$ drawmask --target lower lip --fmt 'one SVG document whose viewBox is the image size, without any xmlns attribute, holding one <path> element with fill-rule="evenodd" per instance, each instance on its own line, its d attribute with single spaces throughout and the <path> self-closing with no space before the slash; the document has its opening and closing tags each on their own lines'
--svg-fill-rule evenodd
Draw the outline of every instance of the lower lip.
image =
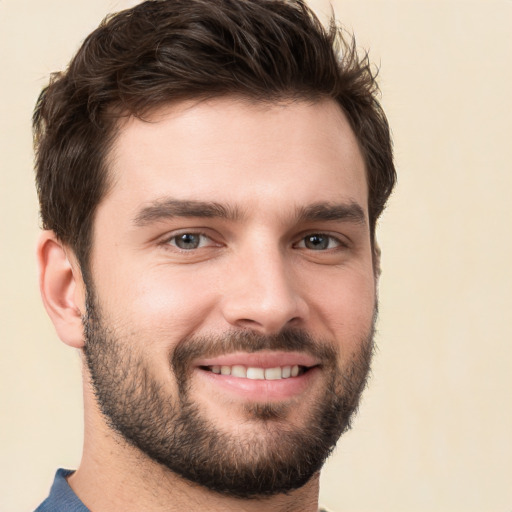
<svg viewBox="0 0 512 512">
<path fill-rule="evenodd" d="M 284 379 L 268 380 L 256 380 L 225 375 L 218 374 L 197 368 L 195 372 L 199 378 L 204 379 L 207 385 L 219 389 L 219 388 L 231 394 L 247 400 L 258 402 L 274 402 L 281 401 L 297 397 L 306 391 L 313 383 L 320 373 L 320 367 L 314 367 L 301 375 Z"/>
</svg>

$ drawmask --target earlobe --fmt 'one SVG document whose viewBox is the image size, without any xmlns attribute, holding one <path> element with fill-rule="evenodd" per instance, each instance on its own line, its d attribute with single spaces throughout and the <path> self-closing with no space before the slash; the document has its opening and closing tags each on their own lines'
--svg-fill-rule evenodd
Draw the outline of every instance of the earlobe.
<svg viewBox="0 0 512 512">
<path fill-rule="evenodd" d="M 37 247 L 37 255 L 39 271 L 39 283 L 42 299 L 47 312 L 51 319 L 61 340 L 68 345 L 77 348 L 82 348 L 84 344 L 82 317 L 85 299 L 84 287 L 79 267 L 75 261 L 71 262 L 68 256 L 69 250 L 60 242 L 52 231 L 44 231 L 40 236 Z"/>
</svg>

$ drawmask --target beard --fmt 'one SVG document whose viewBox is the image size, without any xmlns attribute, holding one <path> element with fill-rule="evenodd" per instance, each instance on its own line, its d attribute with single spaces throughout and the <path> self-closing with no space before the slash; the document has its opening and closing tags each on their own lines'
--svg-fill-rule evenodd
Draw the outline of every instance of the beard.
<svg viewBox="0 0 512 512">
<path fill-rule="evenodd" d="M 375 318 L 366 336 L 359 340 L 356 353 L 340 368 L 338 350 L 331 343 L 316 341 L 303 330 L 290 329 L 273 336 L 267 336 L 248 331 L 229 331 L 223 336 L 190 337 L 180 340 L 169 355 L 169 366 L 176 381 L 177 396 L 173 396 L 155 376 L 150 363 L 143 351 L 143 341 L 132 334 L 123 336 L 102 317 L 99 306 L 90 295 L 87 301 L 87 312 L 83 319 L 86 342 L 84 352 L 97 402 L 110 428 L 147 456 L 186 480 L 227 496 L 248 499 L 276 495 L 302 487 L 320 470 L 342 433 L 349 428 L 351 419 L 358 406 L 360 395 L 366 383 L 373 351 L 373 337 Z M 309 403 L 299 425 L 287 420 L 288 413 L 301 404 L 296 401 L 280 402 L 249 402 L 243 405 L 244 434 L 225 431 L 210 421 L 198 403 L 191 398 L 192 361 L 199 357 L 211 357 L 234 352 L 257 352 L 263 350 L 300 351 L 313 355 L 320 363 L 324 380 L 322 393 Z"/>
</svg>

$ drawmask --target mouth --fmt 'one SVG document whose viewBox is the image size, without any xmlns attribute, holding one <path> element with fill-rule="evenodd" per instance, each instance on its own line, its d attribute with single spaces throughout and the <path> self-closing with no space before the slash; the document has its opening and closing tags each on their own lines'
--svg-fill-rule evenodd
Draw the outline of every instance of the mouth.
<svg viewBox="0 0 512 512">
<path fill-rule="evenodd" d="M 315 366 L 293 365 L 277 366 L 269 368 L 254 366 L 239 365 L 218 365 L 200 366 L 200 370 L 211 372 L 215 374 L 235 377 L 237 378 L 255 380 L 277 380 L 293 378 L 303 375 Z"/>
<path fill-rule="evenodd" d="M 237 396 L 243 400 L 258 401 L 277 401 L 288 400 L 307 392 L 322 374 L 320 361 L 308 354 L 298 353 L 260 351 L 253 353 L 246 353 L 240 352 L 196 361 L 196 375 L 206 384 L 204 389 L 213 391 L 227 393 L 230 397 Z"/>
</svg>

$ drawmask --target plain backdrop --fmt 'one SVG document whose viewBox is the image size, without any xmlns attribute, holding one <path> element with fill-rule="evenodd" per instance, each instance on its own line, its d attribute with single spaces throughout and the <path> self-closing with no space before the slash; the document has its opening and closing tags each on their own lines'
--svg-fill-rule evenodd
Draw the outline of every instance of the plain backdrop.
<svg viewBox="0 0 512 512">
<path fill-rule="evenodd" d="M 340 22 L 355 33 L 359 44 L 379 67 L 383 102 L 393 129 L 399 185 L 380 224 L 379 237 L 383 253 L 378 349 L 373 375 L 352 430 L 343 437 L 322 475 L 321 502 L 339 512 L 468 512 L 512 512 L 512 115 L 512 2 L 508 0 L 341 0 L 332 2 Z M 63 69 L 83 39 L 107 13 L 127 7 L 135 2 L 107 0 L 0 0 L 0 341 L 0 510 L 4 512 L 30 511 L 46 496 L 56 467 L 74 468 L 79 463 L 83 430 L 79 356 L 59 341 L 41 305 L 38 291 L 34 251 L 38 230 L 37 202 L 33 182 L 30 118 L 36 99 L 50 72 Z M 328 1 L 311 2 L 324 19 L 330 9 Z"/>
</svg>

